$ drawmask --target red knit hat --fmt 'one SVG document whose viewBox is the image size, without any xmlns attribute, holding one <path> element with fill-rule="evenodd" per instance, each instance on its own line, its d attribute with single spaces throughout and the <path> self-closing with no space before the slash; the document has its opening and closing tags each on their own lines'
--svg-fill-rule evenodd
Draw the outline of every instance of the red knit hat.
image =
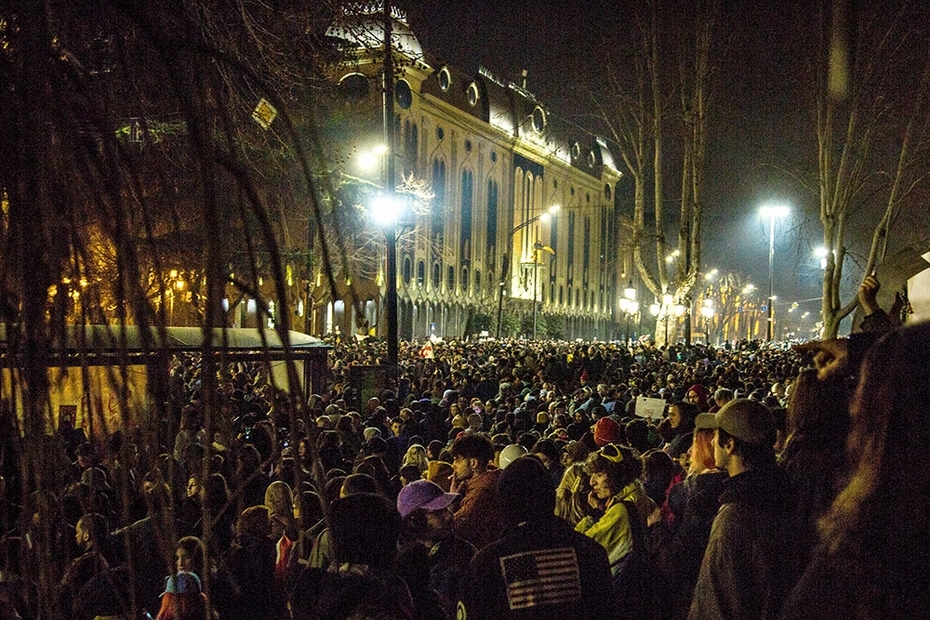
<svg viewBox="0 0 930 620">
<path fill-rule="evenodd" d="M 621 441 L 621 430 L 618 424 L 612 419 L 608 417 L 602 417 L 594 426 L 594 441 L 599 446 L 603 446 L 609 443 Z"/>
</svg>

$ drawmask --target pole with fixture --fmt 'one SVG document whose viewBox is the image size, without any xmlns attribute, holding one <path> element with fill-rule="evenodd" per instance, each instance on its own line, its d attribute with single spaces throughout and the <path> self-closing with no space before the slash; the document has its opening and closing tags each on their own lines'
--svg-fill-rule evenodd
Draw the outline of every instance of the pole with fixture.
<svg viewBox="0 0 930 620">
<path fill-rule="evenodd" d="M 387 200 L 393 203 L 395 191 L 394 183 L 395 173 L 394 155 L 396 151 L 395 144 L 395 134 L 393 130 L 394 118 L 394 73 L 392 47 L 392 13 L 390 0 L 384 0 L 383 7 L 384 49 L 383 70 L 383 123 L 384 141 L 386 146 L 383 189 Z M 385 291 L 385 316 L 387 324 L 387 348 L 388 362 L 392 373 L 396 371 L 398 360 L 398 329 L 396 243 L 396 226 L 394 221 L 385 224 L 386 250 L 386 265 L 387 277 Z"/>
</svg>

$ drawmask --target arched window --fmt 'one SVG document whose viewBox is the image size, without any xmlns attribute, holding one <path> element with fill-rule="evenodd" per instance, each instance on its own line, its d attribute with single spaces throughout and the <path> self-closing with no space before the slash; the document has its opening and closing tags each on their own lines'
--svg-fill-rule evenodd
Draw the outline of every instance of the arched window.
<svg viewBox="0 0 930 620">
<path fill-rule="evenodd" d="M 434 195 L 432 203 L 431 220 L 432 235 L 438 235 L 441 243 L 444 232 L 444 221 L 446 206 L 446 165 L 444 161 L 437 158 L 433 160 L 432 171 L 432 188 Z"/>
<path fill-rule="evenodd" d="M 460 216 L 461 226 L 460 255 L 462 259 L 467 260 L 471 258 L 470 253 L 472 230 L 473 196 L 474 196 L 474 176 L 471 170 L 463 169 L 462 173 L 461 194 L 461 207 Z"/>
<path fill-rule="evenodd" d="M 402 272 L 403 281 L 405 285 L 409 285 L 412 275 L 412 265 L 410 257 L 404 257 Z"/>
</svg>

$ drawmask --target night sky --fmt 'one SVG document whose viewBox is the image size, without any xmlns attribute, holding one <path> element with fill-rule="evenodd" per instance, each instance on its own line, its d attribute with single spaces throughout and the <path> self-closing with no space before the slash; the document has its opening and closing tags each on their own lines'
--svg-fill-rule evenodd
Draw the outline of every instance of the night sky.
<svg viewBox="0 0 930 620">
<path fill-rule="evenodd" d="M 712 102 L 713 125 L 710 131 L 706 192 L 709 207 L 705 218 L 704 267 L 742 273 L 763 289 L 768 287 L 768 225 L 757 216 L 760 205 L 774 200 L 790 204 L 794 214 L 776 230 L 776 293 L 784 303 L 820 296 L 820 268 L 811 251 L 822 243 L 817 196 L 806 194 L 785 179 L 782 170 L 809 167 L 816 161 L 812 122 L 803 102 L 797 34 L 792 25 L 790 1 L 742 1 L 725 2 L 721 42 L 726 54 Z M 568 2 L 530 2 L 526 0 L 421 0 L 407 8 L 408 20 L 428 55 L 473 74 L 481 64 L 500 77 L 518 82 L 522 68 L 528 71 L 528 89 L 559 114 L 583 124 L 592 110 L 581 85 L 601 70 L 604 44 L 623 49 L 630 44 L 630 20 L 622 12 L 622 2 L 599 0 Z M 666 198 L 674 198 L 679 190 L 674 176 L 666 178 Z M 671 139 L 667 154 L 671 164 L 675 148 Z M 803 309 L 819 311 L 819 304 L 808 302 Z"/>
</svg>

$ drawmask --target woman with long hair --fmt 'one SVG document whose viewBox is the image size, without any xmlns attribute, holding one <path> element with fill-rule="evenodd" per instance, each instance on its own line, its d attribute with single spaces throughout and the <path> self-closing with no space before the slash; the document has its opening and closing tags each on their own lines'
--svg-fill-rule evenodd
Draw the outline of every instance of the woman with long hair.
<svg viewBox="0 0 930 620">
<path fill-rule="evenodd" d="M 820 545 L 805 573 L 783 610 L 783 618 L 808 620 L 822 618 L 893 619 L 926 617 L 930 604 L 930 575 L 925 568 L 930 549 L 930 472 L 930 418 L 927 414 L 930 390 L 930 323 L 925 323 L 889 333 L 870 348 L 865 359 L 850 410 L 850 434 L 846 444 L 851 476 L 820 523 Z M 821 377 L 830 370 L 821 369 Z"/>
</svg>

